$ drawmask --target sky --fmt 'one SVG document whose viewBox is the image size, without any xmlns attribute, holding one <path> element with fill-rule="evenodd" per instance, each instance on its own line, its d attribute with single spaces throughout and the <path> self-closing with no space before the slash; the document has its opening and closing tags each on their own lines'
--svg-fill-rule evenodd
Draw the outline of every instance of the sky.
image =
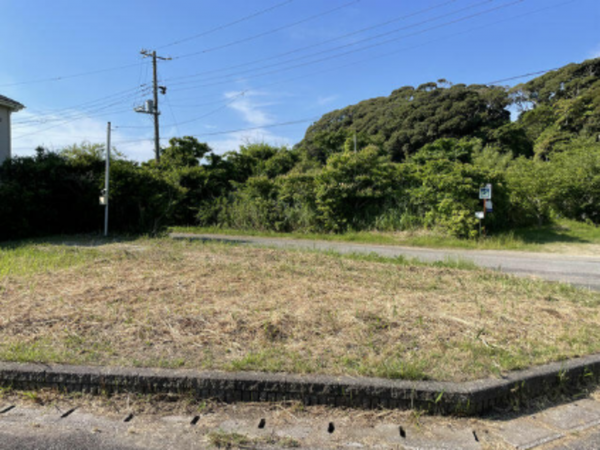
<svg viewBox="0 0 600 450">
<path fill-rule="evenodd" d="M 493 83 L 511 86 L 532 79 L 532 74 L 600 56 L 600 0 L 169 0 L 105 0 L 101 2 L 88 0 L 0 0 L 0 93 L 24 104 L 26 109 L 13 115 L 13 156 L 31 155 L 39 144 L 54 151 L 79 142 L 105 143 L 107 122 L 112 122 L 112 145 L 128 157 L 141 162 L 154 157 L 152 116 L 133 111 L 152 96 L 152 59 L 142 57 L 141 50 L 156 50 L 159 56 L 172 59 L 158 61 L 159 84 L 167 88 L 166 95 L 159 94 L 161 145 L 166 146 L 171 137 L 195 136 L 219 153 L 237 150 L 240 145 L 257 142 L 291 146 L 302 140 L 307 127 L 325 113 L 374 97 L 386 96 L 399 87 L 444 79 L 454 83 Z"/>
</svg>

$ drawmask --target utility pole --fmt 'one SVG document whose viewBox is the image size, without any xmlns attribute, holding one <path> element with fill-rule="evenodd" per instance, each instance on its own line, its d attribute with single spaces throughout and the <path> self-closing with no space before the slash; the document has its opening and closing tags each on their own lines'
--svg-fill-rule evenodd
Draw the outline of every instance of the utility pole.
<svg viewBox="0 0 600 450">
<path fill-rule="evenodd" d="M 154 129 L 155 151 L 155 158 L 157 162 L 160 160 L 160 139 L 159 118 L 160 112 L 158 107 L 159 103 L 158 92 L 160 88 L 162 94 L 166 93 L 166 86 L 158 86 L 157 64 L 157 60 L 161 60 L 165 61 L 173 59 L 169 57 L 163 57 L 157 56 L 156 51 L 142 50 L 140 53 L 145 57 L 151 57 L 153 66 L 153 102 L 151 108 L 136 108 L 135 111 L 154 115 Z"/>
<path fill-rule="evenodd" d="M 155 156 L 157 163 L 160 158 L 160 147 L 159 124 L 159 109 L 157 72 L 157 58 L 156 51 L 152 51 L 153 77 L 153 87 L 154 111 L 154 123 L 155 145 Z"/>
<path fill-rule="evenodd" d="M 107 129 L 106 159 L 105 176 L 105 186 L 104 193 L 105 209 L 104 232 L 104 236 L 107 237 L 108 235 L 108 227 L 109 205 L 109 189 L 110 167 L 111 138 L 111 122 L 108 122 Z"/>
</svg>

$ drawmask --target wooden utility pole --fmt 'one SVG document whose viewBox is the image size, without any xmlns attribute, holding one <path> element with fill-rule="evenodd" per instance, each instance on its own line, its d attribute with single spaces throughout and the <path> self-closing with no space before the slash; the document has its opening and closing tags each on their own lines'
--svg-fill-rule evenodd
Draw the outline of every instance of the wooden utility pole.
<svg viewBox="0 0 600 450">
<path fill-rule="evenodd" d="M 158 107 L 159 103 L 158 90 L 159 92 L 157 66 L 157 60 L 162 60 L 166 61 L 172 59 L 169 57 L 163 57 L 157 56 L 156 51 L 141 50 L 141 54 L 145 57 L 151 57 L 153 66 L 153 106 L 152 111 L 143 111 L 154 116 L 154 130 L 155 152 L 155 158 L 157 162 L 160 160 L 160 137 L 159 118 L 160 112 Z M 166 87 L 160 86 L 163 94 L 166 92 Z"/>
</svg>

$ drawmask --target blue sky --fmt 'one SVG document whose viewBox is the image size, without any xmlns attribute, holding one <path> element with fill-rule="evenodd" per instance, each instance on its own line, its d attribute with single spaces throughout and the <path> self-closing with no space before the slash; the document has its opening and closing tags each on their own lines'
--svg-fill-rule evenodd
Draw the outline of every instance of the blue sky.
<svg viewBox="0 0 600 450">
<path fill-rule="evenodd" d="M 28 155 L 39 144 L 55 150 L 81 141 L 104 142 L 107 121 L 112 121 L 114 146 L 134 160 L 147 160 L 153 157 L 151 116 L 133 112 L 133 107 L 150 98 L 151 62 L 140 55 L 140 49 L 157 49 L 159 55 L 174 58 L 159 63 L 160 84 L 167 86 L 167 94 L 160 97 L 162 143 L 172 136 L 195 135 L 219 152 L 234 150 L 244 142 L 265 141 L 279 145 L 292 145 L 301 140 L 308 125 L 326 112 L 377 96 L 385 96 L 397 88 L 444 78 L 455 83 L 484 83 L 561 66 L 600 55 L 600 2 L 596 0 L 326 0 L 170 0 L 107 0 L 100 2 L 69 0 L 3 0 L 0 33 L 0 93 L 26 104 L 27 109 L 13 116 L 13 155 Z M 528 78 L 503 83 L 511 86 Z"/>
</svg>

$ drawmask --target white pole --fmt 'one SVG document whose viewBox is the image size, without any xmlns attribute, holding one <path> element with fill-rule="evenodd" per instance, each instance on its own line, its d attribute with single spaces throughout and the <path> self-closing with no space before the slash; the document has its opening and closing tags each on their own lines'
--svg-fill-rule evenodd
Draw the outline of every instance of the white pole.
<svg viewBox="0 0 600 450">
<path fill-rule="evenodd" d="M 108 235 L 108 227 L 109 205 L 109 184 L 110 162 L 111 134 L 111 123 L 108 121 L 107 130 L 106 160 L 105 183 L 105 211 L 104 232 L 104 236 L 107 237 Z"/>
</svg>

